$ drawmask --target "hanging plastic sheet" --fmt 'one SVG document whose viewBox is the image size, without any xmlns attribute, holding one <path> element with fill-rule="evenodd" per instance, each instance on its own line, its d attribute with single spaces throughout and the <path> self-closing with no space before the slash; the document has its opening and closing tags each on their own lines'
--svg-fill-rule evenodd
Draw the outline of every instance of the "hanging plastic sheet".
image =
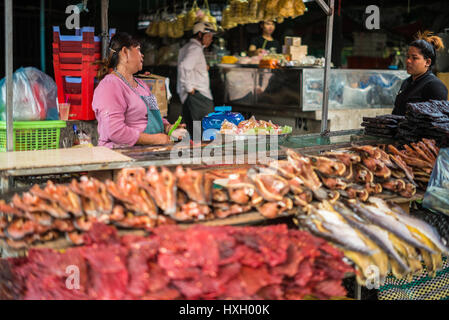
<svg viewBox="0 0 449 320">
<path fill-rule="evenodd" d="M 424 194 L 423 205 L 426 208 L 441 212 L 449 216 L 449 148 L 443 148 L 445 149 L 440 149 L 439 154 L 432 172 L 425 195 Z"/>
</svg>

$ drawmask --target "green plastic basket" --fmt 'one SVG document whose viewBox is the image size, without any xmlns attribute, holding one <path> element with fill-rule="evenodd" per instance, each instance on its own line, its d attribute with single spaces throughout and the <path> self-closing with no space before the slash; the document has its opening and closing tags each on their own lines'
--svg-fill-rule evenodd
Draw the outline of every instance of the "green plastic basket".
<svg viewBox="0 0 449 320">
<path fill-rule="evenodd" d="M 14 151 L 39 150 L 55 149 L 59 148 L 60 133 L 60 129 L 66 127 L 66 121 L 55 120 L 53 121 L 13 121 L 14 141 Z M 0 121 L 0 152 L 5 152 L 7 144 L 6 131 L 6 121 Z"/>
</svg>

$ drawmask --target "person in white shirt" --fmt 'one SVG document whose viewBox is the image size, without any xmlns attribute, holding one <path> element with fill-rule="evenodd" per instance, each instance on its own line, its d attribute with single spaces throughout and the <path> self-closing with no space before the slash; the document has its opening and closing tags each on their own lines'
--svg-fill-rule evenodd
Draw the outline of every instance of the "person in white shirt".
<svg viewBox="0 0 449 320">
<path fill-rule="evenodd" d="M 178 66 L 177 91 L 183 104 L 182 115 L 187 127 L 189 134 L 193 139 L 193 121 L 201 121 L 204 116 L 213 111 L 213 97 L 210 89 L 209 68 L 207 65 L 203 49 L 209 47 L 212 42 L 214 33 L 214 28 L 210 23 L 204 22 L 199 22 L 194 25 L 192 39 L 180 49 L 178 57 Z"/>
</svg>

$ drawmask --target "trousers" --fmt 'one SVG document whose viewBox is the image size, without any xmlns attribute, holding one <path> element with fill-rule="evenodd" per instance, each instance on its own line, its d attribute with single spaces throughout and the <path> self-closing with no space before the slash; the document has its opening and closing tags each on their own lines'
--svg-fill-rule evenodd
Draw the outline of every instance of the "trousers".
<svg viewBox="0 0 449 320">
<path fill-rule="evenodd" d="M 202 121 L 203 117 L 212 112 L 214 107 L 213 100 L 209 99 L 197 91 L 193 95 L 189 94 L 183 105 L 182 110 L 182 116 L 186 124 L 186 128 L 190 135 L 191 139 L 193 139 L 193 121 Z M 201 126 L 200 128 L 200 136 L 202 133 Z"/>
</svg>

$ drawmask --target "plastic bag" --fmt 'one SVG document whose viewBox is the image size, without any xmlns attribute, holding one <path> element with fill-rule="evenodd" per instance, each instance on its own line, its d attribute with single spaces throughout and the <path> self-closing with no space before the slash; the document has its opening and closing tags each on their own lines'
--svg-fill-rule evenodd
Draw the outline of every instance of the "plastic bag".
<svg viewBox="0 0 449 320">
<path fill-rule="evenodd" d="M 57 104 L 57 86 L 53 79 L 39 70 L 33 67 L 19 68 L 13 75 L 13 119 L 17 121 L 50 120 L 58 120 Z M 0 81 L 0 120 L 6 121 L 6 83 L 5 78 Z"/>
<path fill-rule="evenodd" d="M 424 194 L 423 205 L 425 208 L 430 209 L 441 212 L 449 216 L 449 148 L 443 148 L 445 149 L 440 149 L 439 154 L 432 172 L 425 195 Z"/>
<path fill-rule="evenodd" d="M 209 114 L 203 118 L 202 123 L 203 129 L 210 129 L 208 128 L 220 129 L 224 120 L 226 120 L 236 125 L 245 119 L 240 113 L 236 112 L 232 112 L 232 107 L 228 106 L 215 106 L 215 112 Z"/>
<path fill-rule="evenodd" d="M 235 125 L 239 125 L 238 124 L 245 119 L 241 114 L 236 112 L 232 112 L 232 107 L 228 106 L 215 106 L 215 112 L 209 114 L 202 119 L 203 136 L 203 140 L 207 141 L 215 139 L 218 133 L 222 127 L 223 122 L 227 121 Z"/>
</svg>

